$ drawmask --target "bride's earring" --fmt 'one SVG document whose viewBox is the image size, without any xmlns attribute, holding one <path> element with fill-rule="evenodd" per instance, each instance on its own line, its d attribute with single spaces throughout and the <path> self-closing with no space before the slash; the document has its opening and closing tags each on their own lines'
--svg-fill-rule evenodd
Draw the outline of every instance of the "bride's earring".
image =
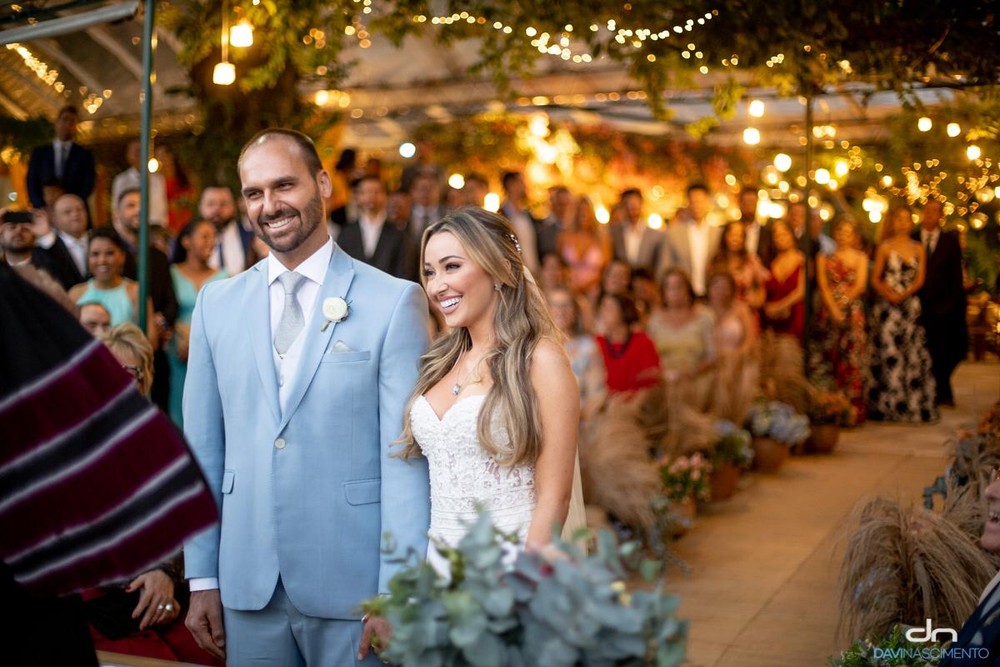
<svg viewBox="0 0 1000 667">
<path fill-rule="evenodd" d="M 501 283 L 495 281 L 494 286 L 495 291 L 500 292 L 501 290 Z"/>
</svg>

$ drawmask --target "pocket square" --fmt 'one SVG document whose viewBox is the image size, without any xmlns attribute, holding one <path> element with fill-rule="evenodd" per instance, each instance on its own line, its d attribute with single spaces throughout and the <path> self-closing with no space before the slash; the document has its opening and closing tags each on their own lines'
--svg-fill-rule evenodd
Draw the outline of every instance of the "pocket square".
<svg viewBox="0 0 1000 667">
<path fill-rule="evenodd" d="M 331 352 L 336 353 L 349 352 L 353 352 L 352 348 L 345 343 L 341 340 L 336 340 L 331 348 Z"/>
</svg>

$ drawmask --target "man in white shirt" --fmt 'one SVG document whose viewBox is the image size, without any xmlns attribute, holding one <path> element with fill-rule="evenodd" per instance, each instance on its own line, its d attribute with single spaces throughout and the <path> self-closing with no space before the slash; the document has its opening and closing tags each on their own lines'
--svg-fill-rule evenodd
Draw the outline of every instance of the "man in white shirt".
<svg viewBox="0 0 1000 667">
<path fill-rule="evenodd" d="M 51 208 L 50 218 L 53 228 L 48 233 L 38 239 L 37 244 L 49 254 L 54 277 L 68 290 L 75 285 L 84 282 L 89 273 L 87 258 L 87 211 L 83 200 L 72 194 L 64 194 L 55 201 Z"/>
<path fill-rule="evenodd" d="M 720 214 L 712 209 L 712 199 L 707 187 L 700 183 L 693 183 L 687 190 L 688 206 L 680 211 L 668 229 L 666 239 L 666 246 L 663 269 L 675 266 L 682 268 L 689 275 L 694 293 L 700 297 L 705 295 L 708 269 L 719 248 L 724 222 Z"/>
<path fill-rule="evenodd" d="M 521 173 L 517 172 L 505 172 L 502 178 L 502 185 L 506 196 L 500 210 L 501 214 L 511 222 L 518 240 L 525 265 L 533 275 L 537 277 L 540 262 L 536 234 L 536 223 L 527 208 L 528 201 L 526 184 Z"/>
<path fill-rule="evenodd" d="M 239 224 L 237 207 L 231 190 L 225 185 L 211 185 L 203 189 L 199 203 L 199 215 L 201 219 L 211 221 L 216 227 L 217 243 L 208 263 L 211 268 L 224 268 L 229 275 L 233 276 L 245 270 L 255 259 L 251 249 L 252 233 L 245 229 Z"/>
<path fill-rule="evenodd" d="M 643 213 L 643 197 L 640 189 L 630 188 L 622 192 L 619 206 L 623 216 L 622 222 L 611 225 L 612 248 L 614 259 L 625 262 L 633 269 L 643 268 L 655 272 L 661 262 L 661 256 L 663 249 L 663 235 L 661 231 L 651 229 Z"/>
<path fill-rule="evenodd" d="M 126 157 L 129 167 L 117 175 L 112 182 L 112 205 L 116 207 L 121 194 L 130 189 L 138 189 L 140 185 L 139 178 L 140 144 L 139 140 L 131 140 L 128 145 L 126 151 Z M 157 172 L 149 173 L 149 205 L 148 216 L 150 225 L 166 226 L 168 219 L 168 204 L 164 174 Z"/>
<path fill-rule="evenodd" d="M 355 184 L 354 193 L 359 215 L 356 223 L 345 225 L 338 234 L 337 243 L 349 255 L 396 277 L 416 281 L 417 249 L 407 232 L 387 222 L 387 203 L 388 197 L 384 183 L 374 176 L 364 176 Z"/>
</svg>

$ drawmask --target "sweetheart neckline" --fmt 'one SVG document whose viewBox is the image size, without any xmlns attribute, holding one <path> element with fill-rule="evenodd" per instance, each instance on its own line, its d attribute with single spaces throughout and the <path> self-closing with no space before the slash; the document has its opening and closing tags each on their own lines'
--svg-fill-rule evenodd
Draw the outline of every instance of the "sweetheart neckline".
<svg viewBox="0 0 1000 667">
<path fill-rule="evenodd" d="M 477 398 L 485 398 L 487 394 L 472 394 L 458 399 L 449 406 L 440 417 L 433 406 L 423 393 L 419 398 L 422 399 L 426 406 L 430 411 L 432 415 L 436 418 L 437 423 L 443 423 L 450 413 L 460 404 L 466 401 Z"/>
</svg>

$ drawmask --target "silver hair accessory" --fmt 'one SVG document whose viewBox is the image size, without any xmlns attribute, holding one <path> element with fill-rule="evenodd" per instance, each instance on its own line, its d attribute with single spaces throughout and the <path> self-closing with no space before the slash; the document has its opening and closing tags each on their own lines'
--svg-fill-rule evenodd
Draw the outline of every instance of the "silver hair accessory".
<svg viewBox="0 0 1000 667">
<path fill-rule="evenodd" d="M 508 233 L 507 235 L 509 239 L 513 242 L 516 250 L 518 254 L 522 254 L 522 249 L 516 236 L 512 233 Z"/>
</svg>

